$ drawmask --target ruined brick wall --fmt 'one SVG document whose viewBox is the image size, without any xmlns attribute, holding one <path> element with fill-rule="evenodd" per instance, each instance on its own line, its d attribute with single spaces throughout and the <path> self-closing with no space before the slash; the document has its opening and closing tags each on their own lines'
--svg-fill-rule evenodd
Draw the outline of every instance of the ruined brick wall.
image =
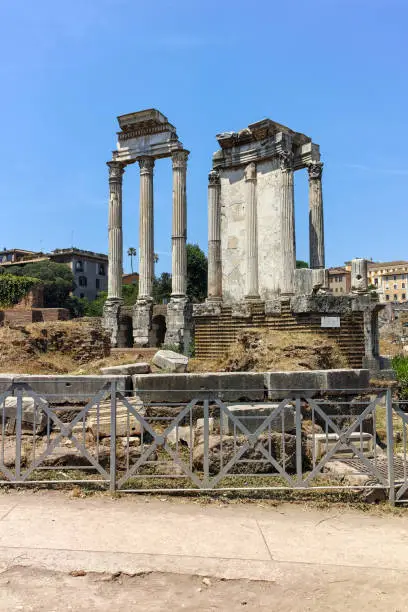
<svg viewBox="0 0 408 612">
<path fill-rule="evenodd" d="M 14 310 L 18 311 L 23 310 L 29 310 L 35 308 L 44 308 L 44 289 L 42 285 L 37 285 L 32 288 L 21 301 L 11 307 L 10 306 L 10 310 Z"/>
<path fill-rule="evenodd" d="M 326 337 L 336 340 L 342 353 L 346 358 L 350 368 L 361 368 L 364 355 L 364 342 L 363 315 L 360 311 L 340 316 L 341 328 L 321 328 L 321 314 L 313 313 L 294 315 L 291 311 L 288 303 L 283 303 L 281 314 L 276 316 L 265 316 L 263 306 L 253 309 L 251 318 L 237 318 L 232 316 L 232 308 L 223 306 L 220 317 L 195 317 L 195 354 L 198 359 L 212 359 L 222 357 L 229 346 L 236 342 L 238 334 L 242 329 L 254 327 L 259 328 L 266 327 L 271 329 L 322 334 Z"/>
</svg>

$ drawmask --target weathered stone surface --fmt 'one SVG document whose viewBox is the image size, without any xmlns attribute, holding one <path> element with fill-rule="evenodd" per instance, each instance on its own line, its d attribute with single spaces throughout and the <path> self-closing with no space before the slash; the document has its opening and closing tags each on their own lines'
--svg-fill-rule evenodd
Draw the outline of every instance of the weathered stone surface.
<svg viewBox="0 0 408 612">
<path fill-rule="evenodd" d="M 153 402 L 188 402 L 195 398 L 203 399 L 210 398 L 216 398 L 228 401 L 260 401 L 264 399 L 264 375 L 260 373 L 244 372 L 232 372 L 234 373 L 176 374 L 163 374 L 133 375 L 134 394 L 142 400 L 146 399 Z"/>
<path fill-rule="evenodd" d="M 256 431 L 279 405 L 278 403 L 261 403 L 257 404 L 251 404 L 227 405 L 229 411 L 248 431 L 252 433 Z M 265 426 L 266 432 L 270 426 L 271 431 L 281 432 L 292 432 L 295 428 L 295 409 L 291 404 L 287 404 L 276 417 L 271 420 L 269 424 Z M 240 435 L 241 431 L 238 425 L 235 426 L 234 422 L 226 413 L 222 412 L 221 419 L 224 430 L 230 433 L 234 433 L 234 427 L 236 427 L 236 433 Z M 284 417 L 282 423 L 282 412 Z"/>
<path fill-rule="evenodd" d="M 123 448 L 133 447 L 137 447 L 140 446 L 141 442 L 140 438 L 136 436 L 135 436 L 128 437 L 122 437 L 120 440 L 121 445 L 122 443 Z"/>
<path fill-rule="evenodd" d="M 111 435 L 111 408 L 109 403 L 101 403 L 99 409 L 99 416 L 96 408 L 92 408 L 87 417 L 86 425 L 96 439 L 97 435 L 101 438 Z M 129 435 L 134 436 L 140 434 L 142 427 L 140 422 L 133 414 L 129 412 L 127 407 L 119 403 L 116 412 L 116 436 L 120 437 Z M 140 415 L 144 416 L 144 408 L 133 398 L 132 404 Z"/>
<path fill-rule="evenodd" d="M 311 454 L 314 446 L 315 459 L 318 460 L 328 452 L 332 450 L 339 440 L 338 434 L 334 433 L 316 433 L 307 435 L 307 446 Z M 348 437 L 348 443 L 352 445 L 366 456 L 371 457 L 374 451 L 374 442 L 373 437 L 370 433 L 357 431 L 351 433 Z M 342 444 L 335 452 L 333 456 L 334 458 L 345 457 L 351 457 L 355 454 L 352 449 Z"/>
<path fill-rule="evenodd" d="M 153 364 L 162 369 L 172 372 L 178 373 L 182 373 L 186 372 L 188 364 L 188 357 L 170 350 L 159 350 L 154 356 L 152 360 Z"/>
<path fill-rule="evenodd" d="M 125 364 L 118 365 L 101 368 L 101 373 L 107 376 L 114 375 L 118 375 L 131 376 L 134 374 L 145 374 L 150 373 L 151 369 L 149 363 L 140 362 L 139 363 Z"/>
<path fill-rule="evenodd" d="M 34 423 L 35 421 L 35 429 L 36 433 L 40 433 L 44 430 L 47 421 L 47 417 L 43 410 L 36 405 L 34 398 L 30 397 L 22 397 L 22 421 L 21 426 L 22 432 L 33 433 Z M 7 435 L 11 435 L 15 433 L 17 414 L 17 397 L 7 397 L 4 402 L 4 417 L 6 422 L 5 431 Z"/>
<path fill-rule="evenodd" d="M 52 404 L 67 404 L 83 403 L 92 399 L 103 387 L 111 382 L 116 382 L 118 390 L 124 393 L 131 389 L 131 379 L 126 376 L 109 376 L 87 375 L 78 376 L 56 375 L 15 375 L 13 378 L 14 382 L 21 382 L 26 383 L 37 393 L 47 399 L 48 397 Z"/>
<path fill-rule="evenodd" d="M 246 437 L 222 436 L 222 446 L 221 443 L 221 437 L 217 435 L 211 435 L 209 438 L 209 471 L 211 475 L 216 475 L 221 470 L 221 464 L 224 466 L 235 456 L 239 449 L 246 441 Z M 286 471 L 291 472 L 295 471 L 296 467 L 296 436 L 289 434 L 283 434 L 274 432 L 270 435 L 260 436 L 259 439 L 265 449 L 269 452 L 269 444 L 271 448 L 271 456 L 280 463 L 282 463 L 282 454 L 283 438 L 284 436 L 285 459 L 285 465 Z M 254 473 L 275 473 L 276 469 L 271 462 L 269 462 L 261 452 L 255 448 L 249 448 L 240 459 L 249 459 L 254 462 L 248 463 L 237 463 L 230 469 L 229 473 L 239 474 Z M 202 471 L 204 462 L 204 443 L 201 439 L 193 451 L 193 464 L 195 469 Z"/>
<path fill-rule="evenodd" d="M 179 444 L 184 444 L 192 448 L 194 445 L 195 434 L 193 429 L 188 426 L 179 426 L 172 429 L 167 436 L 167 440 L 170 444 L 174 445 Z"/>
<path fill-rule="evenodd" d="M 189 351 L 191 343 L 194 326 L 192 315 L 193 310 L 193 306 L 186 297 L 177 297 L 173 296 L 167 306 L 166 329 L 165 343 L 169 345 L 176 345 L 180 350 Z"/>
<path fill-rule="evenodd" d="M 367 389 L 369 385 L 369 370 L 363 369 L 358 370 L 342 369 L 333 369 L 331 370 L 297 371 L 291 372 L 270 372 L 264 373 L 265 385 L 268 391 L 268 399 L 281 400 L 286 397 L 290 397 L 292 391 L 300 390 L 305 391 L 304 396 L 313 397 L 321 390 L 347 390 Z"/>
<path fill-rule="evenodd" d="M 196 431 L 202 435 L 204 428 L 204 418 L 198 418 L 196 422 Z M 213 416 L 208 418 L 208 423 L 209 433 L 212 433 L 214 430 L 214 420 Z"/>
</svg>

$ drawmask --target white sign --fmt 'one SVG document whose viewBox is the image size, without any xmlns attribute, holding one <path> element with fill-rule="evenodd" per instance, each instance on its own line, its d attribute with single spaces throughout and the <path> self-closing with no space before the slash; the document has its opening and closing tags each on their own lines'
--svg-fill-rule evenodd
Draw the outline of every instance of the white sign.
<svg viewBox="0 0 408 612">
<path fill-rule="evenodd" d="M 325 316 L 321 317 L 321 327 L 324 328 L 339 328 L 340 326 L 340 317 L 334 316 Z"/>
</svg>

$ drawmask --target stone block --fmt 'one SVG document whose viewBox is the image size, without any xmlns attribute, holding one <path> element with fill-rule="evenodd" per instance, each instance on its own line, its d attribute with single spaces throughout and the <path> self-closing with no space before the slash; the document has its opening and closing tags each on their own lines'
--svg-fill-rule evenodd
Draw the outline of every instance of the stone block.
<svg viewBox="0 0 408 612">
<path fill-rule="evenodd" d="M 133 376 L 133 386 L 135 395 L 144 401 L 167 403 L 189 402 L 193 399 L 212 399 L 216 398 L 225 401 L 262 401 L 264 397 L 264 373 L 235 372 L 233 373 L 209 373 L 201 374 L 197 373 L 175 374 L 150 374 Z"/>
<path fill-rule="evenodd" d="M 198 418 L 196 422 L 196 432 L 202 434 L 204 429 L 204 418 Z M 211 434 L 214 430 L 214 418 L 209 416 L 208 421 L 208 429 Z"/>
<path fill-rule="evenodd" d="M 334 433 L 317 433 L 307 435 L 307 445 L 309 449 L 311 453 L 314 445 L 315 455 L 317 460 L 319 459 L 332 450 L 339 440 L 338 434 Z M 369 433 L 356 431 L 351 433 L 348 437 L 348 441 L 367 457 L 372 457 L 374 450 L 374 443 L 373 436 Z M 354 451 L 350 448 L 342 444 L 334 454 L 332 458 L 349 458 L 355 455 Z"/>
<path fill-rule="evenodd" d="M 188 357 L 170 350 L 160 350 L 153 356 L 152 363 L 161 369 L 169 371 L 169 372 L 182 373 L 186 372 L 188 364 Z"/>
<path fill-rule="evenodd" d="M 167 440 L 170 444 L 174 445 L 178 444 L 178 445 L 182 444 L 186 445 L 191 448 L 194 447 L 195 435 L 194 429 L 193 429 L 188 426 L 176 426 L 171 430 L 167 436 Z"/>
<path fill-rule="evenodd" d="M 14 382 L 19 382 L 28 384 L 32 390 L 52 404 L 79 403 L 85 403 L 89 401 L 106 385 L 114 381 L 117 383 L 117 389 L 123 393 L 131 390 L 131 377 L 125 376 L 104 376 L 92 375 L 76 376 L 54 375 L 14 375 Z"/>
<path fill-rule="evenodd" d="M 260 403 L 258 404 L 248 404 L 228 405 L 227 407 L 232 416 L 238 419 L 241 424 L 252 434 L 256 431 L 279 405 L 278 403 Z M 266 425 L 265 430 L 267 432 L 270 426 L 271 431 L 280 432 L 289 432 L 295 430 L 295 409 L 291 404 L 287 404 L 279 414 L 271 419 L 270 424 Z M 234 421 L 223 411 L 220 418 L 223 427 L 223 431 L 233 434 L 235 430 L 237 435 L 241 434 L 238 424 L 235 429 Z M 285 415 L 282 423 L 282 413 Z"/>
<path fill-rule="evenodd" d="M 125 364 L 120 365 L 101 368 L 102 375 L 109 376 L 113 375 L 114 376 L 118 375 L 131 376 L 134 374 L 143 374 L 150 373 L 151 369 L 149 363 L 140 362 L 139 363 Z"/>
<path fill-rule="evenodd" d="M 314 397 L 319 392 L 323 390 L 348 390 L 352 391 L 362 389 L 367 389 L 369 385 L 369 371 L 365 369 L 334 369 L 330 370 L 320 370 L 285 372 L 270 372 L 264 373 L 265 381 L 265 386 L 268 391 L 268 398 L 274 400 L 281 400 L 291 396 L 291 392 L 299 390 L 304 392 L 304 397 Z"/>
<path fill-rule="evenodd" d="M 90 431 L 95 438 L 99 435 L 100 438 L 111 436 L 111 408 L 109 403 L 104 404 L 100 404 L 98 416 L 97 408 L 92 408 L 87 416 L 86 425 L 86 429 Z M 125 405 L 118 403 L 116 411 L 116 437 L 123 437 L 128 435 L 133 437 L 141 434 L 142 428 L 142 424 L 128 409 Z M 135 409 L 143 418 L 144 414 L 144 410 L 140 403 L 133 401 Z"/>
<path fill-rule="evenodd" d="M 47 417 L 43 410 L 38 406 L 33 397 L 22 397 L 22 433 L 33 433 L 34 423 L 36 433 L 39 433 L 43 431 L 47 422 Z M 9 397 L 5 399 L 3 412 L 6 423 L 5 431 L 9 436 L 15 433 L 16 422 L 17 418 L 17 397 Z M 1 410 L 0 408 L 0 419 L 1 417 Z"/>
</svg>

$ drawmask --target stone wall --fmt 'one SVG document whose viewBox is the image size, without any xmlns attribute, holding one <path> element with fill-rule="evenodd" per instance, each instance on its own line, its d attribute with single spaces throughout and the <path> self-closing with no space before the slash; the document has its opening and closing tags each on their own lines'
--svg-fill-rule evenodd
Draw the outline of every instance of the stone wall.
<svg viewBox="0 0 408 612">
<path fill-rule="evenodd" d="M 284 301 L 274 314 L 265 314 L 265 304 L 252 305 L 247 313 L 225 306 L 221 308 L 219 316 L 201 316 L 195 318 L 195 353 L 197 358 L 201 359 L 222 357 L 229 346 L 236 342 L 238 333 L 244 329 L 253 327 L 260 328 L 264 327 L 280 330 L 292 330 L 298 333 L 307 332 L 314 332 L 336 340 L 339 345 L 341 352 L 346 356 L 350 368 L 362 368 L 364 353 L 364 337 L 363 312 L 346 312 L 340 315 L 340 328 L 321 328 L 321 314 L 312 312 L 299 314 L 292 314 L 289 301 Z"/>
</svg>

